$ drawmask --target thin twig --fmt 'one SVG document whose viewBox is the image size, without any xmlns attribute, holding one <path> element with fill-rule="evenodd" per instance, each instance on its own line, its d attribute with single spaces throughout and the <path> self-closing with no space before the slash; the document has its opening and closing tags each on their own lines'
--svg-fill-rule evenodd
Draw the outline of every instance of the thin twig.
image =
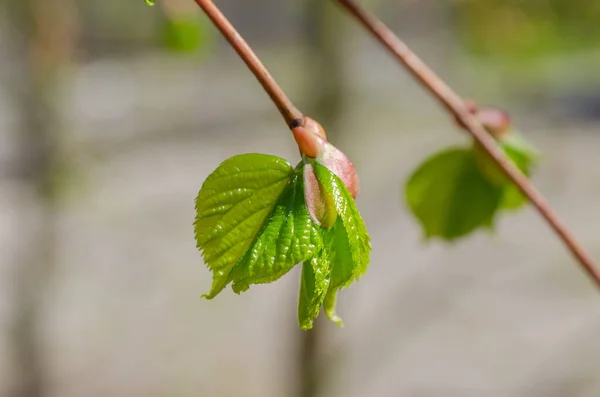
<svg viewBox="0 0 600 397">
<path fill-rule="evenodd" d="M 600 274 L 590 256 L 580 245 L 573 235 L 560 220 L 557 215 L 551 208 L 546 200 L 523 173 L 511 162 L 497 144 L 495 140 L 484 128 L 474 115 L 470 113 L 463 100 L 442 80 L 403 42 L 380 20 L 360 7 L 354 0 L 335 0 L 361 22 L 408 70 L 454 117 L 458 119 L 475 141 L 480 144 L 489 156 L 513 182 L 535 207 L 550 226 L 562 240 L 580 264 L 583 269 L 592 279 L 598 288 L 600 288 Z"/>
<path fill-rule="evenodd" d="M 301 123 L 304 117 L 297 107 L 294 105 L 274 79 L 247 43 L 211 0 L 193 0 L 198 4 L 235 50 L 255 76 L 276 106 L 290 128 L 297 126 Z"/>
</svg>

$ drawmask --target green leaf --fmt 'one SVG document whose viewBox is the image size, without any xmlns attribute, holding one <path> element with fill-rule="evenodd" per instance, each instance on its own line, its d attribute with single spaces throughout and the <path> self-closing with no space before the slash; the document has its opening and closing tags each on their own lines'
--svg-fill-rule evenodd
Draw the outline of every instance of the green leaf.
<svg viewBox="0 0 600 397">
<path fill-rule="evenodd" d="M 540 156 L 540 152 L 528 143 L 518 131 L 513 130 L 512 133 L 507 135 L 499 141 L 502 147 L 523 171 L 528 170 L 530 167 L 539 161 Z"/>
<path fill-rule="evenodd" d="M 338 288 L 349 285 L 365 271 L 368 264 L 370 246 L 363 247 L 361 252 L 356 252 L 360 246 L 353 247 L 350 241 L 348 234 L 341 217 L 340 217 L 333 227 L 324 237 L 327 250 L 331 261 L 334 266 L 331 275 L 331 284 L 332 288 Z M 354 253 L 358 260 L 353 259 L 353 253 Z"/>
<path fill-rule="evenodd" d="M 325 250 L 332 268 L 327 302 L 326 313 L 331 320 L 341 325 L 341 321 L 334 311 L 336 293 L 340 288 L 349 286 L 353 282 L 358 280 L 368 269 L 369 259 L 371 249 L 370 238 L 364 223 L 352 197 L 343 181 L 327 168 L 315 161 L 313 164 L 316 177 L 324 194 L 331 197 L 338 215 L 337 219 L 332 228 L 324 233 Z"/>
<path fill-rule="evenodd" d="M 461 237 L 481 227 L 492 227 L 495 218 L 500 210 L 511 210 L 520 208 L 526 203 L 526 199 L 515 185 L 489 157 L 476 142 L 470 149 L 451 149 L 438 154 L 429 159 L 417 169 L 406 184 L 406 196 L 409 208 L 422 224 L 426 237 L 436 236 L 449 240 Z M 517 132 L 513 131 L 498 139 L 498 145 L 523 173 L 529 176 L 539 155 Z"/>
<path fill-rule="evenodd" d="M 315 173 L 324 192 L 332 197 L 338 216 L 338 220 L 332 229 L 326 236 L 334 243 L 330 250 L 330 255 L 340 259 L 334 262 L 333 281 L 334 287 L 341 286 L 346 286 L 366 272 L 368 267 L 371 248 L 370 239 L 366 227 L 351 195 L 342 180 L 327 168 L 316 162 L 314 164 Z M 354 265 L 350 279 L 342 278 L 335 280 L 335 263 L 342 261 L 348 262 L 351 258 Z M 341 252 L 350 253 L 350 257 L 343 256 Z"/>
<path fill-rule="evenodd" d="M 530 177 L 534 167 L 538 161 L 540 156 L 539 152 L 527 143 L 518 132 L 514 132 L 499 142 L 505 152 L 513 161 L 517 166 L 526 176 Z M 507 210 L 513 210 L 518 209 L 527 203 L 527 199 L 513 183 L 509 182 L 504 190 L 504 195 L 501 207 Z"/>
<path fill-rule="evenodd" d="M 479 168 L 473 150 L 456 148 L 444 151 L 433 156 L 424 162 L 410 177 L 405 188 L 405 193 L 408 205 L 412 212 L 420 222 L 427 238 L 438 237 L 448 240 L 452 240 L 464 236 L 480 227 L 488 227 L 492 225 L 495 213 L 499 207 L 503 196 L 502 188 L 491 183 L 483 175 Z"/>
<path fill-rule="evenodd" d="M 327 294 L 325 298 L 324 305 L 324 309 L 327 317 L 337 325 L 343 328 L 343 322 L 341 318 L 337 315 L 335 309 L 337 297 L 337 289 L 330 289 Z"/>
<path fill-rule="evenodd" d="M 299 296 L 298 315 L 298 319 L 300 327 L 306 330 L 312 328 L 314 319 L 317 317 L 325 299 L 330 283 L 330 264 L 326 255 L 322 251 L 321 255 L 303 263 Z"/>
<path fill-rule="evenodd" d="M 234 156 L 222 163 L 205 181 L 196 200 L 195 232 L 198 246 L 206 263 L 213 273 L 213 286 L 206 298 L 212 299 L 230 282 L 234 292 L 239 293 L 246 290 L 253 284 L 267 283 L 277 280 L 299 263 L 303 263 L 298 306 L 298 320 L 301 328 L 309 330 L 323 305 L 329 318 L 341 325 L 341 321 L 335 314 L 335 299 L 337 290 L 350 284 L 367 271 L 371 247 L 368 233 L 352 198 L 343 181 L 327 168 L 311 160 L 304 160 L 294 170 L 285 160 L 272 156 L 253 154 Z M 318 225 L 310 215 L 305 196 L 305 180 L 319 189 L 319 198 L 328 203 L 327 211 L 335 213 L 325 216 L 334 223 L 329 228 Z M 311 179 L 305 179 L 306 170 L 311 172 Z"/>
<path fill-rule="evenodd" d="M 296 168 L 294 175 L 279 198 L 274 208 L 250 248 L 238 262 L 230 272 L 227 282 L 233 281 L 233 290 L 237 293 L 244 291 L 252 284 L 268 283 L 276 280 L 293 268 L 296 264 L 317 257 L 323 246 L 320 228 L 311 220 L 304 199 L 302 164 Z"/>
<path fill-rule="evenodd" d="M 195 13 L 184 13 L 172 17 L 168 15 L 166 20 L 163 33 L 166 46 L 170 50 L 183 53 L 191 53 L 201 50 L 206 53 L 212 38 L 212 31 L 204 15 Z"/>
<path fill-rule="evenodd" d="M 339 326 L 344 326 L 341 318 L 335 313 L 335 306 L 337 291 L 343 287 L 348 286 L 364 272 L 368 266 L 370 246 L 367 234 L 367 245 L 363 247 L 363 251 L 360 252 L 351 245 L 347 230 L 344 225 L 342 217 L 338 217 L 336 222 L 332 228 L 324 234 L 324 244 L 329 262 L 331 267 L 329 289 L 325 298 L 324 305 L 326 315 Z M 355 261 L 353 257 L 353 251 L 359 260 Z"/>
<path fill-rule="evenodd" d="M 503 197 L 500 208 L 510 210 L 520 208 L 528 201 L 514 184 L 489 157 L 487 154 L 476 145 L 474 145 L 475 156 L 479 167 L 486 178 L 492 183 L 503 187 Z M 539 157 L 538 152 L 533 148 L 515 131 L 498 140 L 498 145 L 513 162 L 526 176 L 530 176 L 533 166 L 537 161 Z"/>
<path fill-rule="evenodd" d="M 294 171 L 288 162 L 278 157 L 259 154 L 246 154 L 233 157 L 223 162 L 205 181 L 196 199 L 196 218 L 194 227 L 197 244 L 207 265 L 213 272 L 213 285 L 210 292 L 206 297 L 211 298 L 217 295 L 229 281 L 229 273 L 255 241 L 257 235 L 262 229 L 294 175 Z"/>
</svg>

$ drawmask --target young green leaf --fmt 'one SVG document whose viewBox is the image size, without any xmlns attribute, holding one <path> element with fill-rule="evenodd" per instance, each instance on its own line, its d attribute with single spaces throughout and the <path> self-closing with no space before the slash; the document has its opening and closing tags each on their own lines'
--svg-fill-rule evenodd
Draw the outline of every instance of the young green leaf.
<svg viewBox="0 0 600 397">
<path fill-rule="evenodd" d="M 501 188 L 489 182 L 481 173 L 472 150 L 458 148 L 444 151 L 433 156 L 424 162 L 412 175 L 406 184 L 405 191 L 408 206 L 420 222 L 428 239 L 435 236 L 448 240 L 452 240 L 465 235 L 482 226 L 488 226 L 492 224 L 494 215 L 501 202 L 503 192 Z"/>
<path fill-rule="evenodd" d="M 343 181 L 330 170 L 313 159 L 305 158 L 294 170 L 285 160 L 272 156 L 253 154 L 234 156 L 222 163 L 205 181 L 196 200 L 196 212 L 195 231 L 197 242 L 206 263 L 213 273 L 213 284 L 210 292 L 204 297 L 212 299 L 230 282 L 235 293 L 247 290 L 253 284 L 267 283 L 277 280 L 299 263 L 303 263 L 298 306 L 298 318 L 301 328 L 310 329 L 323 304 L 328 317 L 342 325 L 334 310 L 335 296 L 338 289 L 349 285 L 366 272 L 371 248 L 369 236 L 351 195 Z M 305 197 L 309 197 L 316 206 L 320 200 L 325 203 L 327 215 L 323 218 L 332 225 L 320 226 L 311 215 Z M 305 180 L 319 190 L 317 195 L 306 194 Z M 311 177 L 307 179 L 305 172 L 310 172 Z"/>
<path fill-rule="evenodd" d="M 325 195 L 331 197 L 338 215 L 337 219 L 332 228 L 324 232 L 324 244 L 331 268 L 331 279 L 329 287 L 327 302 L 325 309 L 326 313 L 331 320 L 341 325 L 341 321 L 335 313 L 335 295 L 340 288 L 349 286 L 353 281 L 357 281 L 368 269 L 369 259 L 371 248 L 370 239 L 365 225 L 356 206 L 351 194 L 342 180 L 327 168 L 315 161 L 313 165 L 316 177 Z"/>
<path fill-rule="evenodd" d="M 516 209 L 526 204 L 526 199 L 513 183 L 476 143 L 469 149 L 451 149 L 432 156 L 415 171 L 406 184 L 405 192 L 409 208 L 421 223 L 427 238 L 437 236 L 449 241 L 466 235 L 480 227 L 492 227 L 495 218 L 500 210 Z M 537 159 L 537 152 L 515 133 L 503 133 L 497 140 L 498 144 L 521 171 L 529 176 L 533 165 Z"/>
<path fill-rule="evenodd" d="M 347 286 L 367 271 L 369 260 L 369 254 L 371 250 L 370 239 L 365 225 L 350 193 L 341 179 L 327 168 L 315 161 L 314 166 L 316 176 L 325 193 L 332 197 L 338 216 L 338 220 L 330 232 L 325 235 L 325 239 L 328 244 L 329 255 L 336 260 L 331 260 L 334 266 L 333 275 L 333 287 Z M 336 279 L 336 263 L 341 262 L 347 265 L 350 260 L 353 266 L 350 274 Z"/>
<path fill-rule="evenodd" d="M 343 327 L 343 323 L 342 318 L 337 315 L 335 307 L 336 307 L 337 294 L 338 290 L 336 289 L 330 289 L 325 297 L 324 306 L 324 310 L 328 318 L 332 321 L 338 326 Z"/>
<path fill-rule="evenodd" d="M 322 241 L 321 232 L 309 215 L 304 198 L 302 165 L 298 165 L 292 178 L 278 199 L 275 206 L 248 250 L 232 269 L 226 282 L 233 282 L 232 289 L 237 293 L 247 290 L 251 284 L 259 284 L 272 282 L 281 277 L 299 263 L 309 260 L 318 256 L 322 249 Z"/>
<path fill-rule="evenodd" d="M 196 218 L 194 227 L 197 244 L 207 265 L 213 272 L 213 285 L 207 298 L 213 298 L 230 282 L 229 273 L 255 241 L 257 235 L 263 227 L 294 175 L 294 170 L 286 160 L 277 157 L 259 154 L 246 154 L 233 157 L 223 162 L 205 181 L 196 200 Z"/>
<path fill-rule="evenodd" d="M 303 263 L 302 268 L 298 307 L 298 319 L 300 327 L 306 330 L 312 328 L 314 319 L 317 317 L 325 299 L 330 283 L 330 264 L 326 253 L 322 252 L 321 255 Z"/>
<path fill-rule="evenodd" d="M 336 314 L 335 309 L 336 296 L 339 289 L 343 287 L 348 286 L 365 271 L 368 264 L 370 247 L 367 239 L 367 245 L 362 247 L 362 251 L 353 248 L 350 242 L 346 228 L 341 217 L 339 217 L 335 225 L 324 237 L 324 243 L 327 250 L 332 269 L 331 269 L 329 290 L 325 299 L 325 313 L 330 319 L 340 326 L 343 326 L 341 318 Z M 359 258 L 360 262 L 353 260 L 353 250 Z M 357 248 L 361 248 L 360 244 Z"/>
</svg>

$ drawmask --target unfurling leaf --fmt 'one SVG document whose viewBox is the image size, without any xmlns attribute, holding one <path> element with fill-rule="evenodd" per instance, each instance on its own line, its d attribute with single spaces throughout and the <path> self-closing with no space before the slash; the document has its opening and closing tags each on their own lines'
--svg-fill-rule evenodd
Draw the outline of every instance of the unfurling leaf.
<svg viewBox="0 0 600 397">
<path fill-rule="evenodd" d="M 334 224 L 337 218 L 337 212 L 335 208 L 335 204 L 331 195 L 325 193 L 321 183 L 316 177 L 313 165 L 308 161 L 306 161 L 304 167 L 304 179 L 305 199 L 311 218 L 318 224 L 326 229 L 330 229 Z"/>
<path fill-rule="evenodd" d="M 335 295 L 338 289 L 349 285 L 366 271 L 369 259 L 370 239 L 353 199 L 342 180 L 328 169 L 314 160 L 304 159 L 294 170 L 286 160 L 272 156 L 256 154 L 246 154 L 231 158 L 222 163 L 205 181 L 196 200 L 196 212 L 195 231 L 197 243 L 207 265 L 213 273 L 213 284 L 210 292 L 204 297 L 212 299 L 230 282 L 235 293 L 239 293 L 248 289 L 250 285 L 273 282 L 281 277 L 299 263 L 303 263 L 298 308 L 298 321 L 303 329 L 310 329 L 322 306 L 326 304 L 326 314 L 333 320 L 341 324 L 334 312 Z M 321 225 L 314 221 L 313 211 L 318 214 Z M 312 207 L 306 203 L 312 199 Z"/>
<path fill-rule="evenodd" d="M 427 238 L 438 237 L 449 241 L 466 235 L 479 228 L 493 227 L 494 221 L 499 211 L 519 208 L 527 201 L 518 189 L 478 145 L 474 144 L 471 149 L 450 149 L 430 157 L 410 177 L 404 189 L 408 205 L 421 224 Z M 538 154 L 516 133 L 502 135 L 498 140 L 499 145 L 520 170 L 529 176 Z"/>
<path fill-rule="evenodd" d="M 332 229 L 325 235 L 324 239 L 332 264 L 332 288 L 338 288 L 350 285 L 352 281 L 356 280 L 366 272 L 369 261 L 369 254 L 371 249 L 370 240 L 366 227 L 355 204 L 354 200 L 341 179 L 327 168 L 315 162 L 315 173 L 326 194 L 332 197 L 338 214 L 338 218 Z"/>
<path fill-rule="evenodd" d="M 331 267 L 329 288 L 325 302 L 325 312 L 328 317 L 339 325 L 342 325 L 341 319 L 335 314 L 335 298 L 338 290 L 351 284 L 367 271 L 371 249 L 370 240 L 366 227 L 356 207 L 355 202 L 343 181 L 339 177 L 324 166 L 315 161 L 313 164 L 316 177 L 324 195 L 331 198 L 338 216 L 331 229 L 324 231 L 323 238 L 325 254 Z"/>
</svg>

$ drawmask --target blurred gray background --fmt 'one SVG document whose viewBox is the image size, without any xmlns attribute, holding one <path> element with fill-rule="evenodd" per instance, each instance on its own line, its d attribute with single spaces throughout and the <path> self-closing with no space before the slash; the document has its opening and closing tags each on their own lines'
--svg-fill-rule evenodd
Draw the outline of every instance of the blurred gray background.
<svg viewBox="0 0 600 397">
<path fill-rule="evenodd" d="M 320 317 L 313 332 L 301 332 L 296 323 L 298 268 L 273 285 L 256 286 L 239 296 L 227 289 L 211 302 L 198 298 L 210 288 L 211 279 L 193 240 L 194 199 L 205 177 L 229 155 L 259 151 L 299 161 L 292 135 L 256 81 L 190 0 L 162 0 L 153 8 L 140 0 L 1 0 L 0 4 L 0 395 L 13 397 L 362 396 L 600 396 L 600 296 L 555 236 L 531 208 L 503 217 L 494 233 L 477 233 L 454 245 L 423 241 L 423 233 L 403 203 L 403 185 L 410 172 L 428 155 L 447 146 L 469 143 L 438 105 L 352 20 L 326 0 L 223 0 L 217 1 L 300 108 L 323 123 L 331 141 L 353 159 L 362 182 L 358 203 L 373 240 L 371 268 L 359 283 L 341 293 L 337 310 L 346 323 L 342 330 Z M 600 7 L 599 1 L 541 0 L 536 2 L 488 0 L 364 0 L 364 4 L 384 18 L 436 71 L 463 95 L 508 109 L 526 138 L 545 154 L 534 182 L 596 259 L 600 259 Z"/>
</svg>

